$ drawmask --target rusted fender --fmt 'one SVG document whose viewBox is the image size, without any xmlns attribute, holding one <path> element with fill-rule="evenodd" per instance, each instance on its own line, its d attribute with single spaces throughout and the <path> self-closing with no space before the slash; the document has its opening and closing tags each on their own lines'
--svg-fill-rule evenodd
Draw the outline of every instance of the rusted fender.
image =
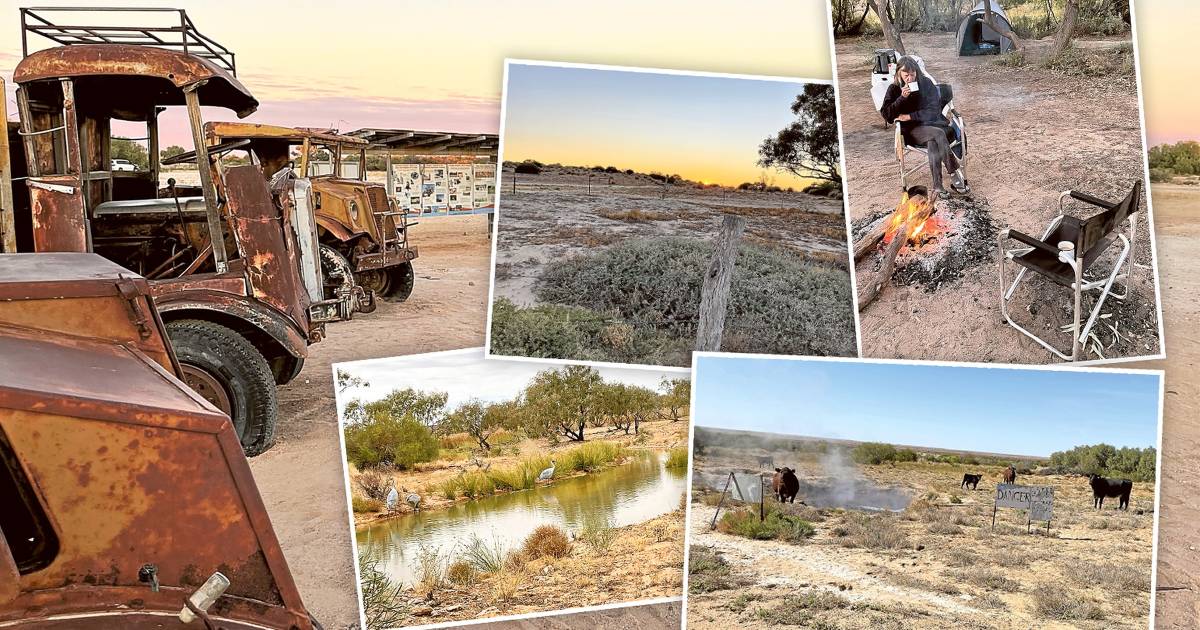
<svg viewBox="0 0 1200 630">
<path fill-rule="evenodd" d="M 288 354 L 298 358 L 305 358 L 308 354 L 307 331 L 301 331 L 288 317 L 259 301 L 227 293 L 201 289 L 177 290 L 162 283 L 151 282 L 155 305 L 165 321 L 179 319 L 193 312 L 197 318 L 221 322 L 221 316 L 232 316 L 253 326 L 275 340 Z"/>
</svg>

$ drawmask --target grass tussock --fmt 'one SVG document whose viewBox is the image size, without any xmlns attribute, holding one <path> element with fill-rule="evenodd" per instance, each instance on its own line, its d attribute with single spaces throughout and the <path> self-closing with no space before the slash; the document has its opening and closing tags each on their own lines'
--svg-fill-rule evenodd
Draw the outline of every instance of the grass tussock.
<svg viewBox="0 0 1200 630">
<path fill-rule="evenodd" d="M 503 569 L 505 558 L 504 549 L 498 540 L 494 540 L 490 545 L 477 536 L 473 536 L 472 541 L 465 546 L 461 560 L 466 561 L 479 573 L 497 573 Z"/>
<path fill-rule="evenodd" d="M 1101 620 L 1105 618 L 1103 608 L 1097 603 L 1087 598 L 1084 594 L 1070 591 L 1058 585 L 1045 583 L 1032 591 L 1035 612 L 1042 618 L 1063 621 L 1088 620 Z"/>
<path fill-rule="evenodd" d="M 802 626 L 806 627 L 829 628 L 837 627 L 830 624 L 815 613 L 847 609 L 852 607 L 851 601 L 839 594 L 822 590 L 809 590 L 791 596 L 782 603 L 770 608 L 763 608 L 756 611 L 756 616 L 762 621 L 772 625 Z"/>
<path fill-rule="evenodd" d="M 526 539 L 522 547 L 522 552 L 528 559 L 549 558 L 561 558 L 566 556 L 570 553 L 572 545 L 566 533 L 560 528 L 550 525 L 543 525 L 534 530 Z"/>
<path fill-rule="evenodd" d="M 1135 565 L 1131 565 L 1111 563 L 1096 563 L 1084 562 L 1073 567 L 1070 576 L 1082 586 L 1101 586 L 1105 588 L 1131 592 L 1149 592 L 1151 587 L 1151 578 L 1148 572 Z"/>
<path fill-rule="evenodd" d="M 516 464 L 491 470 L 483 470 L 460 474 L 444 481 L 438 487 L 438 492 L 446 498 L 452 500 L 459 497 L 474 499 L 500 492 L 526 490 L 535 487 L 540 473 L 551 465 L 551 456 L 532 456 L 524 459 Z M 585 444 L 556 454 L 555 477 L 560 477 L 580 472 L 593 472 L 618 463 L 628 455 L 627 449 L 621 445 L 613 442 L 598 441 Z"/>
<path fill-rule="evenodd" d="M 759 540 L 777 540 L 795 543 L 803 542 L 815 534 L 815 529 L 812 524 L 798 517 L 783 513 L 775 506 L 768 506 L 765 519 L 760 520 L 759 509 L 737 509 L 726 512 L 718 523 L 718 530 L 724 533 Z"/>
<path fill-rule="evenodd" d="M 1020 583 L 1007 577 L 1003 574 L 990 568 L 982 567 L 970 567 L 951 573 L 956 579 L 981 588 L 1006 592 L 1013 592 L 1021 590 Z"/>
<path fill-rule="evenodd" d="M 352 496 L 352 508 L 355 513 L 373 513 L 378 512 L 384 509 L 384 503 L 377 500 L 355 496 Z"/>
<path fill-rule="evenodd" d="M 689 449 L 686 447 L 677 447 L 669 450 L 665 464 L 668 469 L 681 470 L 686 470 L 688 465 L 689 457 Z"/>
<path fill-rule="evenodd" d="M 639 209 L 624 210 L 602 209 L 597 212 L 601 217 L 612 220 L 635 223 L 645 223 L 655 221 L 661 221 L 674 220 L 680 217 L 675 213 L 656 211 L 647 211 Z"/>
<path fill-rule="evenodd" d="M 733 576 L 730 565 L 718 551 L 708 547 L 697 545 L 691 545 L 689 553 L 688 569 L 689 577 L 689 593 L 700 594 L 723 590 L 738 588 L 746 584 L 746 580 Z"/>
<path fill-rule="evenodd" d="M 477 571 L 467 560 L 457 560 L 448 566 L 446 572 L 446 577 L 449 582 L 459 586 L 469 586 L 475 582 L 477 578 Z"/>
<path fill-rule="evenodd" d="M 899 549 L 908 546 L 909 542 L 904 532 L 892 522 L 892 518 L 883 514 L 869 515 L 850 512 L 846 514 L 842 523 L 833 528 L 832 533 L 840 546 L 851 548 L 878 549 Z"/>
</svg>

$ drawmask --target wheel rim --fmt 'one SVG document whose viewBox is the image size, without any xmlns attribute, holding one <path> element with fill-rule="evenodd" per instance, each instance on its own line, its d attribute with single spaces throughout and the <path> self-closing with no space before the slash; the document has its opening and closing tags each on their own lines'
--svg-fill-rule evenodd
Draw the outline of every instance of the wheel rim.
<svg viewBox="0 0 1200 630">
<path fill-rule="evenodd" d="M 232 418 L 233 412 L 231 400 L 223 385 L 210 373 L 198 367 L 185 363 L 181 363 L 181 369 L 183 373 L 185 383 L 203 398 L 215 406 L 224 413 Z"/>
<path fill-rule="evenodd" d="M 358 284 L 367 290 L 372 291 L 378 296 L 385 295 L 390 288 L 391 282 L 390 275 L 384 270 L 370 270 L 359 273 Z"/>
</svg>

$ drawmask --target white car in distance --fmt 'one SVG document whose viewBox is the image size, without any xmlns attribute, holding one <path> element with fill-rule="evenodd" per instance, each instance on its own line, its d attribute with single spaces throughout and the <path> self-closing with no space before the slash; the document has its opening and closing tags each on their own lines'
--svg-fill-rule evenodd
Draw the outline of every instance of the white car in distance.
<svg viewBox="0 0 1200 630">
<path fill-rule="evenodd" d="M 137 171 L 138 169 L 137 165 L 125 159 L 111 159 L 111 171 Z"/>
</svg>

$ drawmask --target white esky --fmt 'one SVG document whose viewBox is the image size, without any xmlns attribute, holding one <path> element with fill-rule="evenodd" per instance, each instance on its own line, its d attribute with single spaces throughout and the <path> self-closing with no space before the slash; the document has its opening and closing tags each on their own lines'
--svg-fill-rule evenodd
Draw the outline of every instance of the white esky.
<svg viewBox="0 0 1200 630">
<path fill-rule="evenodd" d="M 486 358 L 482 348 L 466 350 L 335 364 L 334 368 L 366 381 L 370 387 L 353 386 L 336 395 L 339 418 L 349 401 L 357 399 L 366 402 L 382 399 L 395 390 L 410 388 L 428 393 L 445 392 L 448 396 L 447 408 L 451 409 L 474 397 L 489 403 L 510 400 L 518 395 L 538 372 L 550 369 L 563 369 L 565 365 L 517 360 Z M 606 382 L 618 382 L 646 387 L 658 391 L 662 379 L 691 378 L 688 370 L 595 367 Z"/>
</svg>

